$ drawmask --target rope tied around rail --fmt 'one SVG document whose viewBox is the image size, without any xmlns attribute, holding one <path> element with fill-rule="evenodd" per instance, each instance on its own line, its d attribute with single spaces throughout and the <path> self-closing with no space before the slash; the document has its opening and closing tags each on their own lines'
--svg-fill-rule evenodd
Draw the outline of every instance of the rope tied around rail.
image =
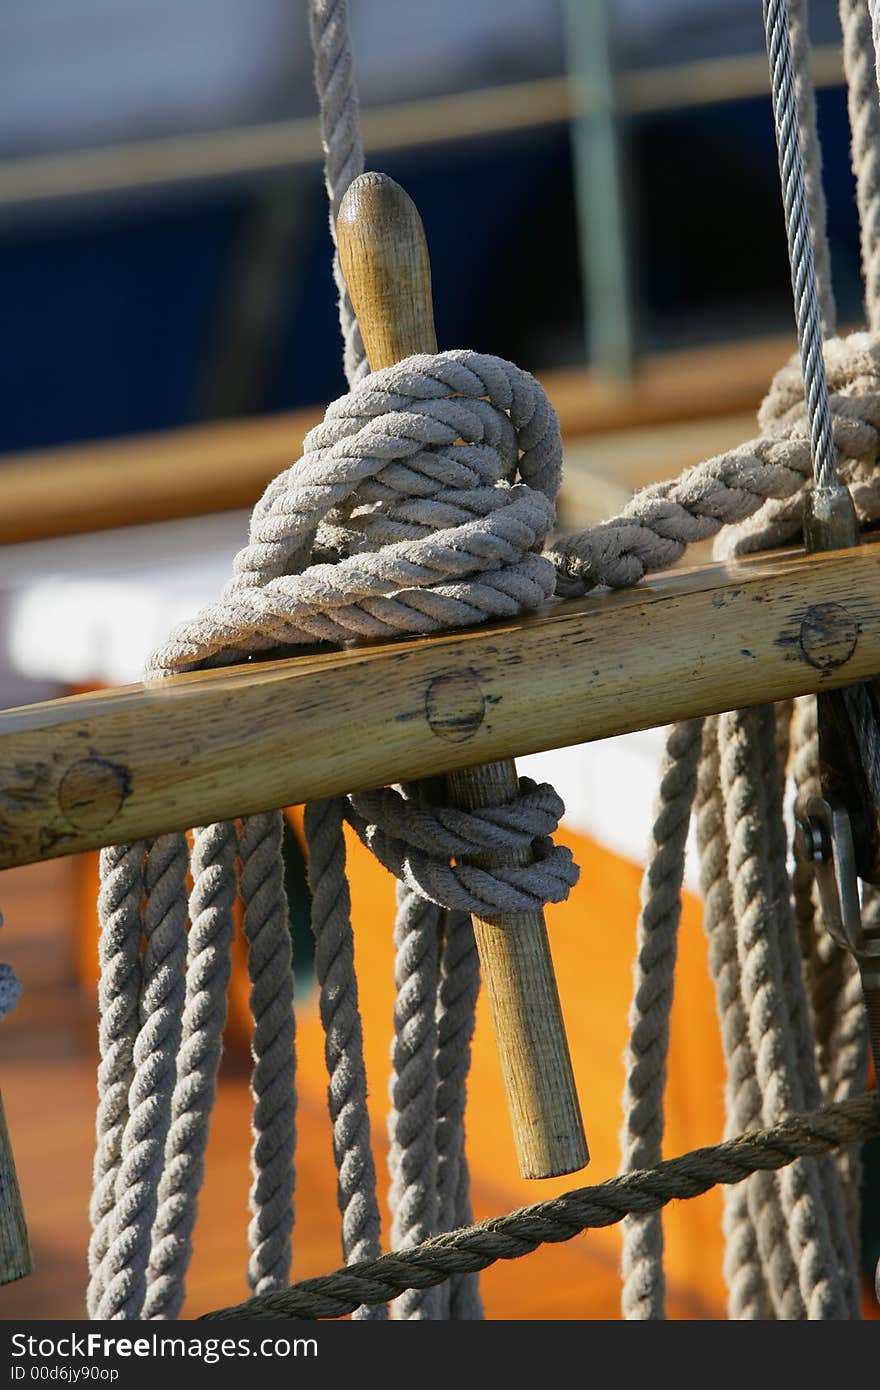
<svg viewBox="0 0 880 1390">
<path fill-rule="evenodd" d="M 763 548 L 792 539 L 800 528 L 803 491 L 811 477 L 811 440 L 801 364 L 796 355 L 778 372 L 758 413 L 761 436 L 686 470 L 679 478 L 640 490 L 617 517 L 552 543 L 549 552 L 558 572 L 557 593 L 565 597 L 578 596 L 597 586 L 627 587 L 677 562 L 690 544 L 717 536 L 723 527 L 735 527 L 753 518 L 759 536 L 771 525 L 774 532 L 752 548 Z M 877 333 L 858 332 L 824 342 L 824 357 L 829 387 L 833 438 L 840 461 L 840 476 L 850 487 L 861 522 L 880 519 L 880 337 Z"/>
<path fill-rule="evenodd" d="M 249 543 L 239 552 L 220 601 L 178 628 L 153 663 L 157 674 L 239 659 L 252 652 L 282 646 L 432 632 L 518 613 L 552 596 L 555 582 L 552 565 L 538 553 L 554 521 L 554 503 L 561 476 L 561 441 L 555 413 L 536 379 L 512 364 L 483 354 L 459 351 L 409 358 L 364 380 L 328 408 L 323 422 L 307 435 L 302 458 L 271 483 L 252 514 Z"/>
</svg>

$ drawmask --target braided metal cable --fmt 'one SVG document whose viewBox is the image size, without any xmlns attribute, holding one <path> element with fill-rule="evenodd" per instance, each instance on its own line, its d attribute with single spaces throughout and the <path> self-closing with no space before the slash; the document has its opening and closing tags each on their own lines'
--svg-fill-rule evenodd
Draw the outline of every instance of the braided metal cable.
<svg viewBox="0 0 880 1390">
<path fill-rule="evenodd" d="M 810 432 L 814 485 L 832 490 L 838 487 L 836 456 L 833 438 L 830 402 L 823 355 L 823 337 L 816 272 L 807 202 L 790 35 L 787 0 L 764 0 L 764 13 L 779 164 L 797 329 L 805 386 Z"/>
<path fill-rule="evenodd" d="M 836 332 L 836 308 L 832 282 L 830 247 L 827 231 L 827 212 L 822 175 L 822 153 L 818 134 L 815 90 L 809 28 L 809 0 L 789 0 L 789 21 L 795 80 L 795 90 L 804 163 L 805 185 L 823 331 L 827 337 Z"/>
</svg>

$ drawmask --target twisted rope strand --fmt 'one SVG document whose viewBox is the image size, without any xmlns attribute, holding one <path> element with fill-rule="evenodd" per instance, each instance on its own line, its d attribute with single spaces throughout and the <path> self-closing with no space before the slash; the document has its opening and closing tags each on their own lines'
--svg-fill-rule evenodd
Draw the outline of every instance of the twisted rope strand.
<svg viewBox="0 0 880 1390">
<path fill-rule="evenodd" d="M 175 630 L 165 648 L 152 659 L 156 674 L 227 662 L 269 647 L 433 631 L 516 614 L 549 598 L 556 582 L 550 562 L 537 553 L 554 521 L 554 502 L 561 474 L 561 443 L 557 418 L 538 383 L 512 364 L 470 351 L 412 357 L 370 377 L 328 411 L 325 421 L 305 438 L 303 460 L 276 479 L 254 511 L 249 544 L 240 551 L 220 600 Z M 340 558 L 337 532 L 350 524 L 367 528 L 362 547 Z M 337 558 L 335 563 L 319 563 L 324 547 Z M 515 468 L 522 481 L 511 484 L 506 479 Z M 399 524 L 411 529 L 399 540 Z M 413 490 L 422 493 L 413 511 Z"/>
<path fill-rule="evenodd" d="M 827 232 L 827 214 L 822 175 L 822 154 L 818 133 L 809 26 L 809 0 L 789 0 L 790 35 L 800 138 L 803 155 L 805 191 L 823 333 L 830 337 L 836 330 L 836 310 L 832 284 L 830 251 Z"/>
<path fill-rule="evenodd" d="M 446 911 L 443 916 L 443 937 L 437 1005 L 437 1084 L 436 1119 L 437 1183 L 439 1210 L 439 1230 L 444 1231 L 472 1224 L 467 1158 L 465 1152 L 465 1118 L 466 1094 L 477 999 L 480 985 L 480 966 L 470 915 Z M 477 1276 L 465 1274 L 455 1276 L 437 1291 L 441 1299 L 440 1316 L 458 1320 L 477 1320 L 484 1317 Z"/>
<path fill-rule="evenodd" d="M 815 1038 L 810 1024 L 809 1009 L 793 907 L 791 883 L 788 870 L 788 846 L 783 807 L 784 789 L 780 749 L 787 760 L 787 748 L 783 744 L 777 710 L 770 713 L 775 739 L 774 755 L 771 760 L 759 755 L 764 768 L 762 816 L 766 827 L 766 851 L 770 873 L 769 888 L 777 913 L 777 942 L 781 962 L 783 998 L 788 1006 L 787 1027 L 796 1075 L 802 1086 L 801 1099 L 793 1102 L 799 1109 L 815 1108 L 823 1102 L 822 1089 L 817 1069 Z M 836 1260 L 836 1267 L 847 1305 L 847 1318 L 860 1317 L 860 1294 L 854 1250 L 849 1237 L 846 1206 L 838 1168 L 832 1156 L 813 1161 L 821 1193 L 822 1208 L 827 1212 L 829 1233 Z M 769 721 L 763 737 L 770 740 Z"/>
<path fill-rule="evenodd" d="M 437 994 L 439 975 L 440 912 L 437 907 L 398 882 L 398 908 L 395 926 L 395 1001 L 390 1090 L 392 1105 L 389 1121 L 389 1168 L 391 1179 L 389 1202 L 392 1213 L 391 1241 L 396 1249 L 417 1245 L 437 1232 L 439 1215 L 436 1136 L 437 1107 Z M 409 1290 L 393 1303 L 393 1315 L 400 1319 L 430 1319 L 438 1315 L 438 1298 L 433 1291 Z"/>
<path fill-rule="evenodd" d="M 565 1241 L 587 1230 L 615 1224 L 628 1214 L 650 1214 L 672 1201 L 698 1196 L 718 1184 L 740 1183 L 755 1171 L 780 1169 L 797 1158 L 823 1154 L 838 1146 L 856 1143 L 880 1134 L 880 1101 L 872 1095 L 825 1107 L 808 1115 L 793 1115 L 773 1128 L 748 1134 L 665 1161 L 653 1169 L 616 1177 L 596 1186 L 576 1189 L 557 1197 L 459 1231 L 438 1235 L 415 1249 L 399 1252 L 302 1282 L 290 1288 L 205 1315 L 207 1320 L 243 1318 L 342 1317 L 359 1303 L 385 1301 L 412 1287 L 430 1288 L 456 1273 L 479 1271 L 501 1259 L 519 1258 L 545 1243 Z"/>
<path fill-rule="evenodd" d="M 801 127 L 795 92 L 787 0 L 763 0 L 773 106 L 798 339 L 801 355 L 809 418 L 814 482 L 817 487 L 832 488 L 838 486 L 830 407 L 822 347 L 822 328 L 811 229 L 804 182 L 804 169 L 800 135 Z"/>
<path fill-rule="evenodd" d="M 122 1160 L 117 1173 L 109 1242 L 102 1269 L 103 1287 L 97 1310 L 99 1320 L 140 1318 L 146 1291 L 151 1234 L 156 1212 L 166 1137 L 169 1129 L 184 1000 L 184 970 L 187 950 L 185 881 L 188 862 L 186 837 L 178 833 L 159 837 L 147 851 L 145 874 L 143 985 L 139 1011 L 140 1024 L 133 1048 L 134 1070 L 129 1092 L 128 1117 L 122 1139 Z"/>
<path fill-rule="evenodd" d="M 359 107 L 354 72 L 347 0 L 310 0 L 309 13 L 315 82 L 319 100 L 322 143 L 325 159 L 325 182 L 328 196 L 330 230 L 334 248 L 333 273 L 339 297 L 340 324 L 344 343 L 344 367 L 347 380 L 351 386 L 364 375 L 367 369 L 364 347 L 336 250 L 336 220 L 342 199 L 349 185 L 365 169 L 359 123 Z"/>
<path fill-rule="evenodd" d="M 346 1264 L 374 1258 L 380 1254 L 380 1219 L 367 1104 L 367 1087 L 351 918 L 350 892 L 345 870 L 345 844 L 343 836 L 343 799 L 338 798 L 308 805 L 305 814 L 309 882 L 312 894 L 312 927 L 315 938 L 315 969 L 320 991 L 319 1008 L 325 1035 L 325 1056 L 329 1079 L 328 1102 L 333 1131 L 333 1149 L 337 1172 L 337 1199 L 342 1218 L 342 1251 Z M 388 1310 L 383 1306 L 355 1308 L 352 1315 L 355 1320 L 385 1319 Z"/>
<path fill-rule="evenodd" d="M 730 850 L 729 869 L 737 925 L 741 981 L 758 1082 L 762 1093 L 762 1120 L 771 1124 L 804 1107 L 803 1086 L 791 1037 L 785 1026 L 784 970 L 778 938 L 779 928 L 765 841 L 766 812 L 761 803 L 767 769 L 775 759 L 775 724 L 772 711 L 767 708 L 721 716 L 722 774 Z M 808 1317 L 844 1317 L 846 1312 L 818 1178 L 812 1166 L 798 1164 L 783 1173 L 780 1188 L 785 1223 L 775 1240 L 790 1239 L 803 1307 Z M 788 1310 L 790 1289 L 780 1289 L 780 1316 L 803 1316 Z"/>
<path fill-rule="evenodd" d="M 872 38 L 872 19 L 864 0 L 838 0 L 843 40 L 843 56 L 852 144 L 852 165 L 856 178 L 856 193 L 860 228 L 862 269 L 868 326 L 873 331 L 880 329 L 880 120 L 874 66 L 874 44 Z"/>
<path fill-rule="evenodd" d="M 230 955 L 234 930 L 233 909 L 236 893 L 236 828 L 232 822 L 224 822 L 194 831 L 186 983 L 181 1038 L 171 1116 L 158 1195 L 158 1207 L 152 1233 L 144 1318 L 177 1319 L 184 1302 L 186 1274 L 192 1254 L 192 1237 L 198 1211 L 198 1197 L 204 1174 L 204 1157 L 208 1139 L 227 1012 L 227 991 L 231 968 Z"/>
<path fill-rule="evenodd" d="M 761 1100 L 743 999 L 728 865 L 730 852 L 721 784 L 719 720 L 716 715 L 704 722 L 702 751 L 697 780 L 697 836 L 710 969 L 713 978 L 726 1068 L 725 1103 L 727 1137 L 760 1125 Z M 756 1173 L 749 1181 L 724 1191 L 724 1273 L 729 1291 L 728 1311 L 731 1319 L 765 1320 L 772 1316 L 770 1284 L 796 1286 L 794 1267 L 787 1240 L 773 1244 L 781 1221 L 776 1186 L 770 1173 Z"/>
<path fill-rule="evenodd" d="M 683 472 L 677 479 L 644 488 L 613 518 L 582 532 L 560 537 L 546 553 L 557 568 L 557 593 L 573 597 L 599 585 L 626 587 L 637 583 L 646 573 L 662 570 L 677 562 L 691 543 L 717 536 L 724 527 L 735 528 L 752 517 L 759 524 L 747 548 L 753 550 L 783 543 L 801 528 L 801 493 L 811 474 L 810 427 L 800 362 L 795 357 L 778 372 L 758 415 L 762 436 Z M 864 521 L 880 516 L 880 484 L 876 473 L 880 450 L 880 343 L 872 334 L 858 333 L 824 343 L 825 370 L 831 395 L 831 415 L 834 444 L 841 461 L 841 477 L 850 486 L 859 516 Z M 741 536 L 733 529 L 734 542 Z"/>
<path fill-rule="evenodd" d="M 374 856 L 413 892 L 437 906 L 487 916 L 504 912 L 527 911 L 566 899 L 579 874 L 569 848 L 553 844 L 549 837 L 562 814 L 563 804 L 549 784 L 538 786 L 524 777 L 517 800 L 502 806 L 465 814 L 452 808 L 432 809 L 415 787 L 405 794 L 393 789 L 351 796 L 345 816 Z M 531 845 L 535 862 L 526 867 L 503 865 L 489 871 L 460 861 L 459 857 L 483 848 L 506 849 Z"/>
<path fill-rule="evenodd" d="M 144 841 L 103 850 L 100 856 L 101 887 L 98 900 L 99 935 L 99 1063 L 97 1085 L 96 1148 L 93 1169 L 93 1190 L 90 1205 L 91 1236 L 88 1255 L 89 1277 L 87 1306 L 90 1317 L 96 1317 L 106 1280 L 103 1266 L 108 1248 L 118 1172 L 122 1161 L 122 1139 L 129 1116 L 129 1093 L 134 1073 L 133 1051 L 138 1028 L 138 1013 L 142 973 L 141 950 Z"/>
<path fill-rule="evenodd" d="M 694 799 L 703 720 L 695 719 L 674 725 L 668 736 L 661 769 L 654 823 L 641 890 L 642 908 L 638 921 L 633 1003 L 630 1010 L 622 1144 L 622 1170 L 650 1167 L 662 1157 L 667 1056 L 686 843 Z M 645 1217 L 627 1217 L 623 1223 L 622 1308 L 625 1319 L 657 1319 L 665 1317 L 665 1284 L 662 1260 L 663 1230 L 659 1212 Z"/>
<path fill-rule="evenodd" d="M 260 1293 L 281 1287 L 289 1281 L 293 1221 L 294 1157 L 296 1130 L 294 984 L 290 927 L 281 856 L 283 827 L 281 812 L 250 816 L 242 825 L 239 838 L 244 933 L 248 943 L 248 971 L 251 982 L 251 1009 L 254 1021 L 252 1091 L 254 1105 L 249 1240 L 252 1253 L 247 1270 L 250 1287 Z"/>
</svg>

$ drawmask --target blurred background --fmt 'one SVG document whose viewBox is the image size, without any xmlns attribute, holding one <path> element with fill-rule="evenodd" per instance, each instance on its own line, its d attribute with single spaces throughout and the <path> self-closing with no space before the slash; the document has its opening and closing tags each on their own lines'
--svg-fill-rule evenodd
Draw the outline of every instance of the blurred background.
<svg viewBox="0 0 880 1390">
<path fill-rule="evenodd" d="M 4 72 L 0 105 L 1 295 L 5 332 L 0 448 L 9 452 L 322 403 L 342 390 L 305 4 L 292 0 L 74 0 L 13 0 L 0 19 Z M 632 371 L 640 354 L 788 331 L 791 317 L 760 9 L 752 0 L 620 0 L 611 5 L 550 0 L 414 5 L 404 0 L 358 0 L 351 12 L 369 158 L 406 185 L 423 212 L 434 262 L 439 340 L 502 352 L 535 371 L 590 361 L 617 374 Z M 834 0 L 813 0 L 812 12 L 836 288 L 843 320 L 860 314 L 858 243 Z M 526 316 L 510 287 L 526 266 L 532 291 Z"/>
<path fill-rule="evenodd" d="M 216 594 L 246 533 L 247 511 L 269 479 L 297 456 L 303 434 L 344 387 L 305 0 L 10 0 L 0 12 L 0 706 L 133 679 L 171 624 Z M 560 413 L 567 448 L 561 522 L 577 527 L 616 511 L 635 486 L 669 475 L 752 434 L 755 406 L 793 345 L 790 291 L 759 0 L 443 0 L 351 0 L 367 162 L 401 181 L 421 209 L 431 250 L 439 344 L 498 352 L 540 375 Z M 93 1078 L 94 858 L 17 870 L 0 877 L 7 955 L 18 963 L 29 993 L 0 1033 L 4 1085 L 39 1265 L 33 1278 L 0 1293 L 0 1316 L 81 1316 Z M 569 806 L 568 831 L 618 897 L 580 902 L 587 919 L 611 911 L 633 921 L 660 736 L 645 735 L 553 764 Z M 835 288 L 842 324 L 862 319 L 858 233 L 836 0 L 811 0 L 811 26 Z M 214 1214 L 193 1275 L 202 1308 L 238 1295 L 226 1276 L 241 1234 L 246 1185 L 244 1025 L 230 1043 L 207 1207 Z M 508 1270 L 487 1277 L 495 1316 L 615 1316 L 614 1234 L 548 1254 L 545 1305 L 534 1274 L 526 1297 Z M 717 1213 L 708 1198 L 671 1233 L 673 1314 L 715 1317 L 724 1300 L 719 1267 L 704 1273 Z M 583 1055 L 603 1055 L 609 1134 L 593 1143 L 597 1178 L 612 1172 L 632 935 L 627 931 L 604 1014 L 581 1037 Z M 707 996 L 679 1021 L 682 1112 L 678 1146 L 717 1138 L 721 1082 L 707 1075 L 704 1111 L 685 1102 L 696 1083 L 687 1027 L 713 1027 Z M 489 1124 L 476 1138 L 478 1214 L 536 1194 L 496 1177 Z M 305 1021 L 305 1055 L 314 1059 L 314 1174 L 332 1211 L 332 1178 L 320 1112 L 321 1052 Z M 307 1216 L 302 1275 L 336 1264 L 336 1251 Z M 304 899 L 298 821 L 291 816 L 288 851 L 295 901 Z M 375 997 L 375 1054 L 384 1064 L 390 997 Z M 705 974 L 695 898 L 683 958 Z M 222 1216 L 230 1183 L 242 1196 L 229 1223 Z M 607 814 L 610 785 L 623 789 L 617 815 Z M 476 1085 L 498 1086 L 489 1060 Z M 363 866 L 367 893 L 388 895 Z M 71 1181 L 58 1186 L 59 1158 Z"/>
</svg>

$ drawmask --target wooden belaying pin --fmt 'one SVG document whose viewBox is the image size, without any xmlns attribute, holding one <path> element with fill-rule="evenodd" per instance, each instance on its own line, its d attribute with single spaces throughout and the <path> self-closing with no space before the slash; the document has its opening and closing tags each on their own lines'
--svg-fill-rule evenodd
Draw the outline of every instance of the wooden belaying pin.
<svg viewBox="0 0 880 1390">
<path fill-rule="evenodd" d="M 29 1275 L 33 1270 L 32 1258 L 22 1204 L 2 1098 L 0 1094 L 0 1285 L 10 1283 Z"/>
<path fill-rule="evenodd" d="M 492 919 L 473 918 L 474 931 L 498 1047 L 521 1175 L 538 1178 L 577 1171 L 589 1160 L 543 915 L 542 911 L 509 913 Z M 337 222 L 339 254 L 348 289 L 357 314 L 370 368 L 377 371 L 415 353 L 436 353 L 429 258 L 422 223 L 412 199 L 386 175 L 367 173 L 354 180 L 344 197 Z M 447 796 L 464 809 L 504 804 L 518 795 L 518 777 L 513 760 L 451 773 L 446 779 Z M 529 849 L 505 857 L 482 855 L 471 861 L 486 867 L 501 863 L 525 865 L 532 860 Z"/>
</svg>

